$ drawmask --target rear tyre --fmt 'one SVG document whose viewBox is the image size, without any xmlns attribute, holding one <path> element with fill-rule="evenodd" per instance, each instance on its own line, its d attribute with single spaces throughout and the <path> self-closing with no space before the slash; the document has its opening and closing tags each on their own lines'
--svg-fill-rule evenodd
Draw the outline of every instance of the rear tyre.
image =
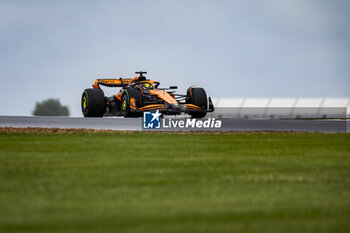
<svg viewBox="0 0 350 233">
<path fill-rule="evenodd" d="M 141 94 L 140 90 L 130 87 L 129 87 L 124 90 L 121 101 L 121 111 L 123 116 L 126 117 L 140 117 L 141 115 L 141 113 L 133 112 L 131 111 L 130 104 L 130 99 L 134 98 L 135 104 L 138 108 L 142 106 L 143 104 L 142 94 Z"/>
<path fill-rule="evenodd" d="M 106 102 L 103 90 L 99 89 L 91 88 L 87 89 L 85 89 L 82 95 L 81 105 L 82 109 L 82 114 L 83 112 L 84 117 L 103 117 L 106 107 Z"/>
<path fill-rule="evenodd" d="M 202 88 L 189 88 L 187 91 L 186 102 L 197 106 L 202 107 L 203 111 L 199 112 L 191 112 L 188 114 L 190 114 L 192 118 L 201 118 L 206 116 L 208 105 L 207 96 L 205 90 Z"/>
</svg>

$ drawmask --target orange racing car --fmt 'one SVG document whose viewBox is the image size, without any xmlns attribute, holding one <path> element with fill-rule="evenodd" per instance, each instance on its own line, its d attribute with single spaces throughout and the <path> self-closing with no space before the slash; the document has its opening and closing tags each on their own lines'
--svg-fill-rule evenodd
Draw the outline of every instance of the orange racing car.
<svg viewBox="0 0 350 233">
<path fill-rule="evenodd" d="M 207 112 L 214 112 L 214 107 L 210 97 L 208 99 L 204 89 L 192 86 L 188 88 L 186 95 L 182 94 L 176 94 L 174 90 L 178 86 L 171 86 L 168 88 L 159 88 L 159 82 L 149 80 L 143 75 L 148 73 L 147 72 L 134 72 L 139 75 L 134 78 L 104 79 L 97 79 L 92 86 L 94 88 L 85 89 L 82 95 L 81 106 L 84 117 L 122 116 L 127 117 L 140 117 L 144 111 L 155 111 L 159 110 L 163 115 L 177 115 L 182 113 L 186 113 L 190 115 L 194 118 L 201 118 L 205 116 Z M 100 87 L 100 85 L 110 87 L 122 87 L 117 94 L 109 97 L 105 96 L 103 91 Z"/>
</svg>

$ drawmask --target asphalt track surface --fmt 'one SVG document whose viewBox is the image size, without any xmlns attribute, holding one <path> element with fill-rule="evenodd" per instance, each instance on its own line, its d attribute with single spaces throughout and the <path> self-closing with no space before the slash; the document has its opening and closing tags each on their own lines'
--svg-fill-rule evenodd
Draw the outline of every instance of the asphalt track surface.
<svg viewBox="0 0 350 233">
<path fill-rule="evenodd" d="M 15 116 L 0 116 L 0 127 L 31 128 L 31 127 L 46 128 L 61 128 L 66 129 L 70 128 L 75 129 L 92 129 L 115 130 L 142 130 L 142 118 L 128 118 L 116 117 L 94 118 L 70 117 L 37 117 Z M 349 132 L 350 124 L 349 120 L 319 120 L 297 119 L 222 119 L 222 128 L 218 129 L 199 129 L 206 131 L 285 131 L 308 132 Z M 194 131 L 194 129 L 182 129 L 184 128 L 176 130 L 187 131 Z M 175 131 L 172 129 L 162 129 L 162 131 Z"/>
</svg>

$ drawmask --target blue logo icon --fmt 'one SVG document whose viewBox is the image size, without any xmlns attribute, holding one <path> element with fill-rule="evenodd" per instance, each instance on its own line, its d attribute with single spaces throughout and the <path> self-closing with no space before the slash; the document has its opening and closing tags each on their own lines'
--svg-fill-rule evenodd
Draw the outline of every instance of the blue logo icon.
<svg viewBox="0 0 350 233">
<path fill-rule="evenodd" d="M 153 111 L 143 112 L 143 128 L 146 129 L 160 129 L 161 127 L 161 114 L 158 109 L 157 111 Z"/>
</svg>

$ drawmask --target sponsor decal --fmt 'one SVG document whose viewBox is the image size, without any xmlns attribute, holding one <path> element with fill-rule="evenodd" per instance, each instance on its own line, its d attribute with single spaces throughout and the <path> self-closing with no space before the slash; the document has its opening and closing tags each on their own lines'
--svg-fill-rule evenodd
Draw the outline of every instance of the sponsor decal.
<svg viewBox="0 0 350 233">
<path fill-rule="evenodd" d="M 196 119 L 198 118 L 161 118 L 161 114 L 158 109 L 158 111 L 147 111 L 143 112 L 143 129 L 199 129 L 218 129 L 222 127 L 222 121 L 214 118 Z"/>
<path fill-rule="evenodd" d="M 112 79 L 98 79 L 98 82 L 102 84 L 116 84 L 120 83 L 120 80 Z"/>
</svg>

